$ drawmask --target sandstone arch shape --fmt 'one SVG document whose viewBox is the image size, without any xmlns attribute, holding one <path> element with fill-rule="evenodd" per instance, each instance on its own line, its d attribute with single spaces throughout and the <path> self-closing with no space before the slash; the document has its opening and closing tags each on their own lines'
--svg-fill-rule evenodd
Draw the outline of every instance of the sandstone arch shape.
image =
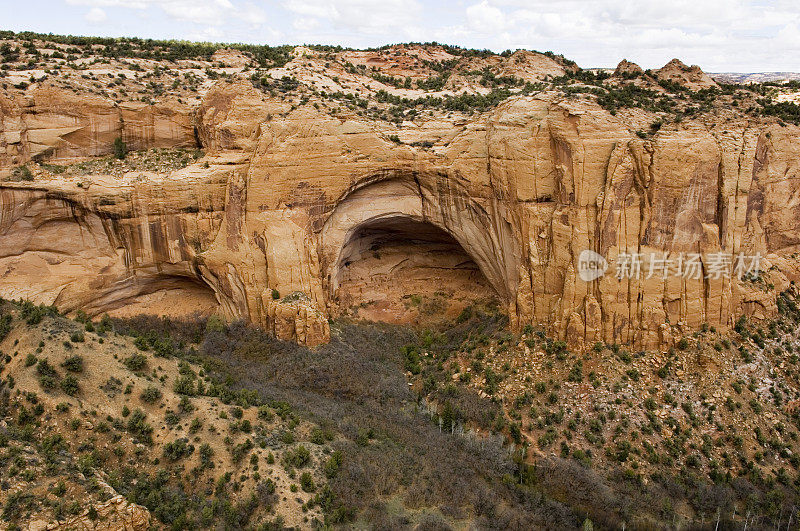
<svg viewBox="0 0 800 531">
<path fill-rule="evenodd" d="M 358 231 L 369 225 L 392 219 L 404 219 L 432 225 L 451 236 L 475 262 L 487 280 L 507 306 L 515 300 L 518 282 L 518 243 L 503 209 L 492 199 L 482 200 L 469 195 L 457 178 L 442 171 L 422 171 L 390 169 L 369 176 L 359 181 L 344 194 L 325 221 L 319 233 L 320 262 L 326 295 L 332 299 L 337 292 L 341 265 L 348 244 Z"/>
<path fill-rule="evenodd" d="M 0 191 L 0 271 L 4 272 L 3 295 L 9 298 L 29 299 L 36 303 L 54 305 L 67 312 L 80 309 L 92 316 L 121 309 L 122 313 L 135 314 L 137 307 L 167 315 L 178 315 L 209 312 L 219 303 L 216 291 L 195 269 L 192 258 L 188 253 L 183 224 L 174 216 L 121 217 L 91 209 L 73 198 L 38 190 L 5 188 Z"/>
</svg>

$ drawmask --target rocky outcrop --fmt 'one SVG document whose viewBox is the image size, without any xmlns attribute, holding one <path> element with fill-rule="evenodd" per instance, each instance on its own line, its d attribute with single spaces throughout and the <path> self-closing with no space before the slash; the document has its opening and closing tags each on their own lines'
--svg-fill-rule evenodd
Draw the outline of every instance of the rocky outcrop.
<svg viewBox="0 0 800 531">
<path fill-rule="evenodd" d="M 108 500 L 93 507 L 93 511 L 89 510 L 75 517 L 62 522 L 47 523 L 36 521 L 31 522 L 27 529 L 41 531 L 74 530 L 78 531 L 89 530 L 112 530 L 143 531 L 151 528 L 152 520 L 149 511 L 144 507 L 128 502 L 123 496 L 117 495 Z"/>
<path fill-rule="evenodd" d="M 698 90 L 718 87 L 717 83 L 701 70 L 699 66 L 693 64 L 690 68 L 678 59 L 673 59 L 660 69 L 653 71 L 657 79 L 676 83 L 692 90 Z"/>
<path fill-rule="evenodd" d="M 247 66 L 252 60 L 243 53 L 241 51 L 229 48 L 217 50 L 212 56 L 212 61 L 221 64 L 225 67 L 233 67 L 242 68 Z"/>
<path fill-rule="evenodd" d="M 662 346 L 704 322 L 725 329 L 742 313 L 763 318 L 775 312 L 775 294 L 798 276 L 792 254 L 800 243 L 800 203 L 797 194 L 800 129 L 739 120 L 714 129 L 692 120 L 642 139 L 624 120 L 585 100 L 566 101 L 557 93 L 513 97 L 497 107 L 460 124 L 433 120 L 393 129 L 354 115 L 335 116 L 309 103 L 295 107 L 253 89 L 249 83 L 222 83 L 208 93 L 193 119 L 207 155 L 203 161 L 168 175 L 130 175 L 118 180 L 89 175 L 79 183 L 56 178 L 0 184 L 0 294 L 100 313 L 139 300 L 146 295 L 171 289 L 178 307 L 181 293 L 205 293 L 207 305 L 233 319 L 246 319 L 272 330 L 279 337 L 313 345 L 329 338 L 328 318 L 344 313 L 342 300 L 376 302 L 362 279 L 350 284 L 352 263 L 369 255 L 377 271 L 392 271 L 381 268 L 381 251 L 356 240 L 404 223 L 429 226 L 449 236 L 476 267 L 440 266 L 436 283 L 448 287 L 449 271 L 480 271 L 480 285 L 492 290 L 516 327 L 539 324 L 578 347 L 598 341 L 627 343 L 647 349 Z M 69 115 L 76 128 L 85 115 L 101 125 L 64 134 L 50 123 L 38 122 L 48 139 L 34 146 L 55 146 L 49 157 L 74 149 L 103 153 L 118 134 L 123 111 L 91 100 L 75 104 Z M 618 265 L 625 256 L 677 258 L 697 252 L 702 258 L 698 277 L 653 274 L 619 279 L 613 270 L 590 282 L 581 279 L 579 257 L 589 249 Z M 767 276 L 757 283 L 712 274 L 710 256 L 760 253 Z M 152 142 L 184 144 L 191 127 L 184 126 L 182 109 L 173 114 L 147 110 L 155 126 Z M 20 107 L 15 120 L 4 119 L 2 134 L 11 139 L 24 121 L 29 146 L 34 123 Z M 395 285 L 392 297 L 405 295 L 403 283 Z"/>
<path fill-rule="evenodd" d="M 174 101 L 152 105 L 140 102 L 125 102 L 120 105 L 100 96 L 80 95 L 51 86 L 42 86 L 31 89 L 23 96 L 11 97 L 0 94 L 0 167 L 20 164 L 32 159 L 54 160 L 105 155 L 112 152 L 114 139 L 120 138 L 127 143 L 129 149 L 147 149 L 153 147 L 190 147 L 198 145 L 194 135 L 192 110 L 184 104 Z"/>
<path fill-rule="evenodd" d="M 640 66 L 635 63 L 631 62 L 626 59 L 619 62 L 613 74 L 616 77 L 636 77 L 642 75 L 644 72 Z"/>
<path fill-rule="evenodd" d="M 330 328 L 326 317 L 323 312 L 309 302 L 305 294 L 300 293 L 291 295 L 283 300 L 272 300 L 266 297 L 266 292 L 264 302 L 267 327 L 278 339 L 297 342 L 312 347 L 327 342 L 330 337 Z"/>
<path fill-rule="evenodd" d="M 524 80 L 533 82 L 552 77 L 557 77 L 565 75 L 569 71 L 573 71 L 573 68 L 566 68 L 554 59 L 543 54 L 526 50 L 516 50 L 507 60 L 503 62 L 500 68 L 501 75 L 514 76 Z"/>
</svg>

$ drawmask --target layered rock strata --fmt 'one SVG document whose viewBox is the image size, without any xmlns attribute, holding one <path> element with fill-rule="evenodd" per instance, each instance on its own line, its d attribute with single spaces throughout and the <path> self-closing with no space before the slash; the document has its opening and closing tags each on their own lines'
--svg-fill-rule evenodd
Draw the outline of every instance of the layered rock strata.
<svg viewBox="0 0 800 531">
<path fill-rule="evenodd" d="M 799 128 L 735 119 L 713 128 L 694 121 L 641 138 L 628 123 L 586 100 L 567 100 L 555 93 L 513 97 L 495 108 L 457 124 L 445 121 L 409 122 L 394 130 L 355 116 L 334 116 L 309 104 L 291 107 L 256 90 L 247 82 L 220 83 L 207 93 L 201 106 L 191 112 L 183 107 L 127 109 L 50 90 L 23 102 L 2 100 L 0 167 L 36 158 L 52 160 L 109 153 L 114 139 L 121 136 L 134 147 L 199 146 L 207 150 L 204 160 L 169 174 L 130 173 L 121 178 L 99 175 L 69 179 L 41 172 L 30 182 L 0 182 L 0 294 L 97 314 L 160 299 L 164 308 L 223 313 L 229 319 L 245 319 L 273 330 L 279 337 L 314 345 L 329 339 L 328 320 L 358 301 L 370 278 L 352 268 L 357 260 L 381 255 L 359 239 L 383 230 L 381 244 L 392 245 L 389 227 L 406 224 L 446 235 L 448 259 L 418 265 L 441 270 L 427 276 L 442 284 L 474 279 L 476 292 L 497 296 L 515 328 L 538 324 L 577 347 L 603 341 L 653 348 L 668 346 L 677 336 L 704 323 L 728 329 L 741 314 L 764 318 L 775 312 L 775 295 L 796 278 L 800 212 Z M 699 276 L 648 274 L 646 264 L 637 279 L 613 274 L 621 256 L 654 254 L 672 259 L 696 253 L 702 256 Z M 710 255 L 760 255 L 765 273 L 757 282 L 713 274 Z M 608 273 L 587 283 L 579 274 L 579 256 L 585 249 L 601 254 L 611 265 Z M 407 233 L 384 256 L 400 256 Z M 393 295 L 404 296 L 402 284 Z"/>
</svg>

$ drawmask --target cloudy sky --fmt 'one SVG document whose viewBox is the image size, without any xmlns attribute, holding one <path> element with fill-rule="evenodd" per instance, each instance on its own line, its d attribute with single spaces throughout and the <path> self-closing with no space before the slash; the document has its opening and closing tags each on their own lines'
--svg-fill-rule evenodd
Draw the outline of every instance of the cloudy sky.
<svg viewBox="0 0 800 531">
<path fill-rule="evenodd" d="M 800 4 L 795 0 L 594 0 L 452 0 L 437 2 L 425 0 L 0 0 L 5 5 L 0 29 L 27 30 L 65 34 L 185 39 L 209 41 L 279 44 L 323 43 L 359 47 L 414 41 L 433 41 L 498 51 L 521 48 L 562 53 L 584 67 L 613 66 L 624 57 L 646 67 L 659 67 L 675 56 L 710 71 L 800 71 Z"/>
</svg>

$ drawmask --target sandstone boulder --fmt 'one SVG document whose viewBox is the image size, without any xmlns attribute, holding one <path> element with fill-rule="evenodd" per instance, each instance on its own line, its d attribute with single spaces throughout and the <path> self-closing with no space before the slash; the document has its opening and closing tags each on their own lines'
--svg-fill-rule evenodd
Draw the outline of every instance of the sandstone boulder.
<svg viewBox="0 0 800 531">
<path fill-rule="evenodd" d="M 698 90 L 718 87 L 717 83 L 701 70 L 698 65 L 687 66 L 678 59 L 673 59 L 663 67 L 654 71 L 655 74 L 658 79 L 677 83 L 692 90 Z"/>
</svg>

